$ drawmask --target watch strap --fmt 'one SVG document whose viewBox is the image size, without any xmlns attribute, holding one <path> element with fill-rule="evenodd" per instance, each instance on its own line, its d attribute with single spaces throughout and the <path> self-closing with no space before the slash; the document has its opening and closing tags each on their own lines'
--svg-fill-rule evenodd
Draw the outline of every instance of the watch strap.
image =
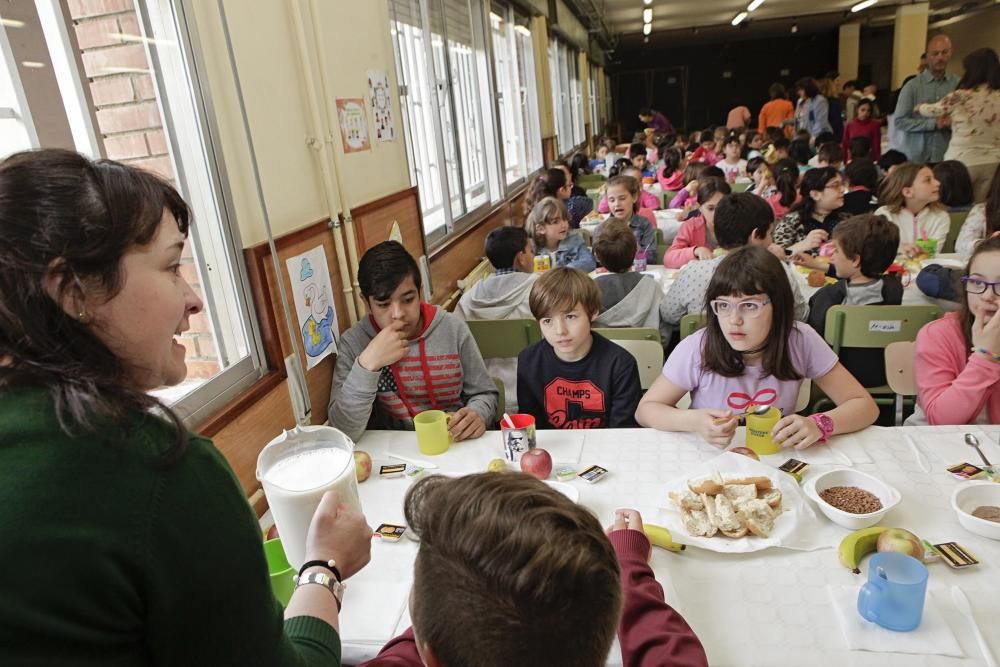
<svg viewBox="0 0 1000 667">
<path fill-rule="evenodd" d="M 834 428 L 833 420 L 826 413 L 816 413 L 809 416 L 816 424 L 822 434 L 819 440 L 820 443 L 826 443 L 831 435 L 833 434 Z"/>
<path fill-rule="evenodd" d="M 321 585 L 328 589 L 333 595 L 337 604 L 338 612 L 341 610 L 343 596 L 346 586 L 342 583 L 326 573 L 314 571 L 296 578 L 296 588 L 310 584 L 316 584 Z"/>
</svg>

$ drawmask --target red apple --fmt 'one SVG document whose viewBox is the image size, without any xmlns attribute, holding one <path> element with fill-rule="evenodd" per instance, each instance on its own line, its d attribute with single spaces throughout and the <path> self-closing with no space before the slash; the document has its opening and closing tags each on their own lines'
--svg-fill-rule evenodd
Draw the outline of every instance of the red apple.
<svg viewBox="0 0 1000 667">
<path fill-rule="evenodd" d="M 279 537 L 277 528 L 276 524 L 272 524 L 266 532 L 265 536 L 265 540 L 270 540 Z"/>
<path fill-rule="evenodd" d="M 751 449 L 746 447 L 737 447 L 730 450 L 729 451 L 736 454 L 740 454 L 746 456 L 755 460 L 759 460 L 758 454 Z"/>
<path fill-rule="evenodd" d="M 890 528 L 880 534 L 877 543 L 877 551 L 880 552 L 894 551 L 909 555 L 921 561 L 924 561 L 925 550 L 919 538 L 912 533 L 904 529 L 898 528 Z"/>
<path fill-rule="evenodd" d="M 372 466 L 372 460 L 369 454 L 362 450 L 355 450 L 353 453 L 356 466 L 356 478 L 359 483 L 367 480 L 371 474 Z"/>
<path fill-rule="evenodd" d="M 544 481 L 552 473 L 553 463 L 551 456 L 546 450 L 539 448 L 530 449 L 521 456 L 520 465 L 522 471 Z"/>
</svg>

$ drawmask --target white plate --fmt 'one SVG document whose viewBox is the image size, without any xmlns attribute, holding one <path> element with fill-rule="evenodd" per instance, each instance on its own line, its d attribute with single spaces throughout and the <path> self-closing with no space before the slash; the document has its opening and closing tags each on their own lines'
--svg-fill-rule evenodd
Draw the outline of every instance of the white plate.
<svg viewBox="0 0 1000 667">
<path fill-rule="evenodd" d="M 561 482 L 544 480 L 547 485 L 563 494 L 573 502 L 577 503 L 579 499 L 579 491 L 575 486 Z"/>
</svg>

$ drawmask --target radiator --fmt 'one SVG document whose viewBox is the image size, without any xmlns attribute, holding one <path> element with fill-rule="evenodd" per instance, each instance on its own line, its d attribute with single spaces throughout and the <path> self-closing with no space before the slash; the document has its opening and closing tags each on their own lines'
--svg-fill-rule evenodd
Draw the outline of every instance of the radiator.
<svg viewBox="0 0 1000 667">
<path fill-rule="evenodd" d="M 457 281 L 457 287 L 463 293 L 467 292 L 478 282 L 493 274 L 495 271 L 489 260 L 484 258 L 465 277 Z"/>
</svg>

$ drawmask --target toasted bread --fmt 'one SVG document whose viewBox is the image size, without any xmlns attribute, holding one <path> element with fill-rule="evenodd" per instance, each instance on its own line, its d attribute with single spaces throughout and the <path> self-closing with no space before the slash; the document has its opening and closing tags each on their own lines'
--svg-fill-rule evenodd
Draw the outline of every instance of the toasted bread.
<svg viewBox="0 0 1000 667">
<path fill-rule="evenodd" d="M 748 530 L 755 535 L 765 538 L 769 536 L 773 529 L 774 523 L 776 517 L 774 511 L 765 500 L 757 499 L 742 503 L 737 510 L 737 512 L 746 525 Z"/>
<path fill-rule="evenodd" d="M 693 511 L 681 510 L 682 521 L 687 531 L 691 536 L 698 537 L 698 536 L 711 537 L 715 535 L 717 531 L 717 527 L 710 522 L 705 511 L 701 510 L 691 510 Z"/>
<path fill-rule="evenodd" d="M 700 497 L 688 490 L 683 491 L 674 491 L 669 493 L 669 497 L 673 500 L 675 504 L 683 510 L 704 510 L 704 504 Z"/>
<path fill-rule="evenodd" d="M 714 496 L 722 493 L 724 488 L 721 476 L 716 472 L 709 477 L 698 480 L 689 480 L 688 485 L 689 489 L 696 495 L 707 494 L 705 495 Z"/>
<path fill-rule="evenodd" d="M 773 484 L 771 479 L 765 476 L 755 476 L 751 477 L 727 480 L 725 482 L 726 485 L 741 485 L 754 484 L 756 487 L 758 492 L 763 492 L 773 487 Z"/>
<path fill-rule="evenodd" d="M 731 501 L 723 493 L 705 501 L 706 509 L 712 507 L 713 512 L 706 512 L 722 534 L 732 538 L 739 538 L 746 535 L 748 528 L 738 515 Z"/>
<path fill-rule="evenodd" d="M 740 485 L 728 483 L 724 485 L 724 495 L 735 505 L 747 500 L 757 499 L 757 487 L 753 484 L 744 484 Z"/>
<path fill-rule="evenodd" d="M 764 500 L 773 508 L 777 508 L 781 507 L 782 497 L 781 491 L 776 488 L 772 488 L 765 491 L 760 494 L 760 499 Z"/>
</svg>

